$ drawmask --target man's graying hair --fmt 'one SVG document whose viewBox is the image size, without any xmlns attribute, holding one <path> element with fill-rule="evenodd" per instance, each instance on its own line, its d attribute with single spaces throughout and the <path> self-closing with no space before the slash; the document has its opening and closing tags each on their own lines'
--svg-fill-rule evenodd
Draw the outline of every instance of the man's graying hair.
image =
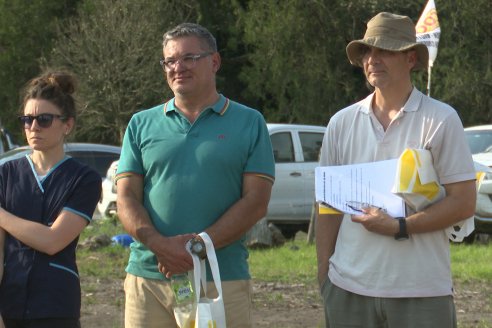
<svg viewBox="0 0 492 328">
<path fill-rule="evenodd" d="M 163 47 L 165 47 L 169 40 L 172 40 L 181 37 L 195 36 L 201 40 L 203 45 L 210 51 L 217 52 L 217 46 L 215 37 L 204 27 L 198 24 L 190 23 L 183 23 L 178 25 L 172 29 L 166 32 L 163 37 Z"/>
</svg>

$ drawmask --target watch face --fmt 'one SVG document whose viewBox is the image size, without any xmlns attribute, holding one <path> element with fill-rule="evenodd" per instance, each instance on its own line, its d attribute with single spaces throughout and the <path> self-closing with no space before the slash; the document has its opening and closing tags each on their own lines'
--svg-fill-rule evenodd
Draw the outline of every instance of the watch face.
<svg viewBox="0 0 492 328">
<path fill-rule="evenodd" d="M 204 247 L 203 246 L 200 242 L 194 242 L 192 245 L 192 251 L 197 254 L 203 251 Z"/>
<path fill-rule="evenodd" d="M 206 258 L 206 249 L 205 245 L 203 241 L 199 239 L 192 239 L 191 242 L 190 249 L 193 254 L 195 254 L 202 259 Z"/>
</svg>

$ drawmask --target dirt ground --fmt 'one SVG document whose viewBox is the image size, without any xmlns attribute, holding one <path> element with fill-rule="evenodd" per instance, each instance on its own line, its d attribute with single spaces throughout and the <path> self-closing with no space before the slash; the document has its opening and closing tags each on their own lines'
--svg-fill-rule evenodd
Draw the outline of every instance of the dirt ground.
<svg viewBox="0 0 492 328">
<path fill-rule="evenodd" d="M 316 286 L 308 286 L 300 284 L 290 285 L 276 283 L 254 282 L 254 317 L 255 327 L 262 328 L 307 328 L 324 327 L 323 310 Z M 82 315 L 81 322 L 83 328 L 118 328 L 123 327 L 123 317 L 124 293 L 121 281 L 117 281 L 83 278 Z M 485 283 L 474 282 L 462 284 L 455 283 L 455 300 L 459 325 L 460 328 L 492 327 L 492 286 Z"/>
</svg>

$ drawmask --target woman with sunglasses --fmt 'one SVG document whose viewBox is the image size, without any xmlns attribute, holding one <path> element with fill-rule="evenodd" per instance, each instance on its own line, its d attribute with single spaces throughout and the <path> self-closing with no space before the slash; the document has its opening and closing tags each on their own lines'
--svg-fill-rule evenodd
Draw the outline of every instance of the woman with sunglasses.
<svg viewBox="0 0 492 328">
<path fill-rule="evenodd" d="M 91 219 L 101 193 L 101 179 L 97 172 L 67 156 L 64 151 L 64 140 L 74 129 L 76 114 L 73 77 L 67 73 L 48 72 L 30 81 L 26 88 L 20 118 L 28 144 L 32 149 L 32 153 L 22 158 L 10 161 L 0 167 L 0 228 L 6 230 L 4 269 L 3 279 L 0 288 L 0 312 L 7 328 L 58 328 L 80 327 L 80 286 L 75 253 L 79 235 Z"/>
</svg>

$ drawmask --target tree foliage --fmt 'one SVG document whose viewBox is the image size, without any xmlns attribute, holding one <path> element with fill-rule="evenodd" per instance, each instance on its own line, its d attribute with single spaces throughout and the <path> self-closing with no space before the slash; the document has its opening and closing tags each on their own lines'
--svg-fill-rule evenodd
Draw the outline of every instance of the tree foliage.
<svg viewBox="0 0 492 328">
<path fill-rule="evenodd" d="M 247 86 L 240 78 L 241 71 L 248 63 L 244 41 L 244 29 L 242 17 L 244 17 L 245 4 L 241 1 L 237 0 L 202 0 L 198 2 L 199 6 L 197 22 L 208 28 L 217 40 L 218 49 L 221 55 L 222 60 L 220 69 L 217 76 L 217 87 L 219 92 L 240 102 L 255 107 L 258 105 L 254 98 L 246 97 L 244 91 Z"/>
<path fill-rule="evenodd" d="M 391 1 L 371 0 L 338 1 L 318 0 L 305 1 L 299 0 L 276 1 L 272 0 L 250 0 L 244 14 L 245 28 L 245 41 L 249 50 L 250 64 L 242 69 L 242 77 L 246 84 L 249 97 L 256 98 L 263 104 L 267 118 L 272 121 L 325 124 L 334 112 L 359 99 L 368 93 L 362 71 L 350 65 L 345 54 L 345 48 L 349 41 L 362 38 L 368 20 L 378 12 L 385 11 L 406 15 L 416 22 L 424 8 L 427 0 L 395 0 Z M 491 60 L 492 40 L 490 36 L 492 20 L 490 0 L 476 0 L 472 4 L 465 0 L 441 1 L 435 0 L 442 31 L 438 57 L 432 73 L 432 96 L 449 103 L 458 110 L 466 125 L 491 122 L 492 95 Z M 425 93 L 427 77 L 425 73 L 414 73 L 414 83 Z"/>
<path fill-rule="evenodd" d="M 75 12 L 77 1 L 69 0 L 48 1 L 38 0 L 25 1 L 21 0 L 0 0 L 0 110 L 0 120 L 5 125 L 20 133 L 20 129 L 13 129 L 19 126 L 15 120 L 19 105 L 20 91 L 24 84 L 40 72 L 38 59 L 51 48 L 52 41 L 55 36 L 55 26 L 68 17 L 72 16 Z"/>
<path fill-rule="evenodd" d="M 51 67 L 65 67 L 75 73 L 79 81 L 79 96 L 82 109 L 76 135 L 76 139 L 117 144 L 121 142 L 126 126 L 132 114 L 139 110 L 154 106 L 165 101 L 169 94 L 159 61 L 162 57 L 162 34 L 169 28 L 185 20 L 192 19 L 196 16 L 196 9 L 193 3 L 184 1 L 176 2 L 168 2 L 137 0 L 112 0 L 104 1 L 86 1 L 80 9 L 78 18 L 61 27 L 58 34 L 58 39 L 46 64 Z"/>
<path fill-rule="evenodd" d="M 329 119 L 335 112 L 367 94 L 367 90 L 361 69 L 350 66 L 344 49 L 350 40 L 362 38 L 368 20 L 372 17 L 374 12 L 380 11 L 382 1 L 340 1 L 336 2 L 319 0 L 305 1 L 301 0 L 275 1 L 253 0 L 248 3 L 248 10 L 245 14 L 245 41 L 252 51 L 249 56 L 250 66 L 243 68 L 242 77 L 246 82 L 250 97 L 259 97 L 264 106 L 267 117 L 270 121 L 305 123 L 325 125 Z M 396 7 L 400 4 L 400 9 L 410 7 L 409 1 L 395 1 L 390 5 Z M 385 5 L 386 10 L 392 10 Z"/>
<path fill-rule="evenodd" d="M 460 114 L 465 126 L 492 123 L 492 13 L 492 2 L 488 0 L 478 0 L 471 2 L 464 0 L 454 0 L 450 1 L 439 1 L 435 6 L 439 5 L 438 12 L 441 29 L 441 38 L 436 63 L 433 69 L 431 95 L 452 105 Z"/>
<path fill-rule="evenodd" d="M 222 66 L 217 77 L 218 90 L 226 96 L 259 109 L 269 122 L 306 123 L 325 125 L 335 112 L 367 95 L 368 91 L 361 69 L 350 65 L 344 49 L 351 40 L 362 38 L 368 20 L 381 10 L 407 15 L 416 23 L 428 0 L 354 0 L 340 1 L 316 0 L 109 0 L 105 1 L 93 0 L 0 0 L 0 118 L 14 122 L 12 112 L 18 108 L 18 96 L 21 85 L 34 76 L 44 67 L 66 67 L 78 76 L 80 104 L 83 110 L 79 118 L 76 140 L 119 144 L 130 116 L 136 111 L 156 105 L 171 96 L 158 62 L 162 55 L 162 34 L 171 27 L 184 21 L 197 22 L 205 26 L 216 36 L 222 59 Z M 491 1 L 487 0 L 435 0 L 442 32 L 437 56 L 432 73 L 431 96 L 449 103 L 457 109 L 466 125 L 492 123 L 492 71 L 491 67 L 492 31 Z M 414 74 L 414 83 L 425 93 L 427 73 Z"/>
</svg>

